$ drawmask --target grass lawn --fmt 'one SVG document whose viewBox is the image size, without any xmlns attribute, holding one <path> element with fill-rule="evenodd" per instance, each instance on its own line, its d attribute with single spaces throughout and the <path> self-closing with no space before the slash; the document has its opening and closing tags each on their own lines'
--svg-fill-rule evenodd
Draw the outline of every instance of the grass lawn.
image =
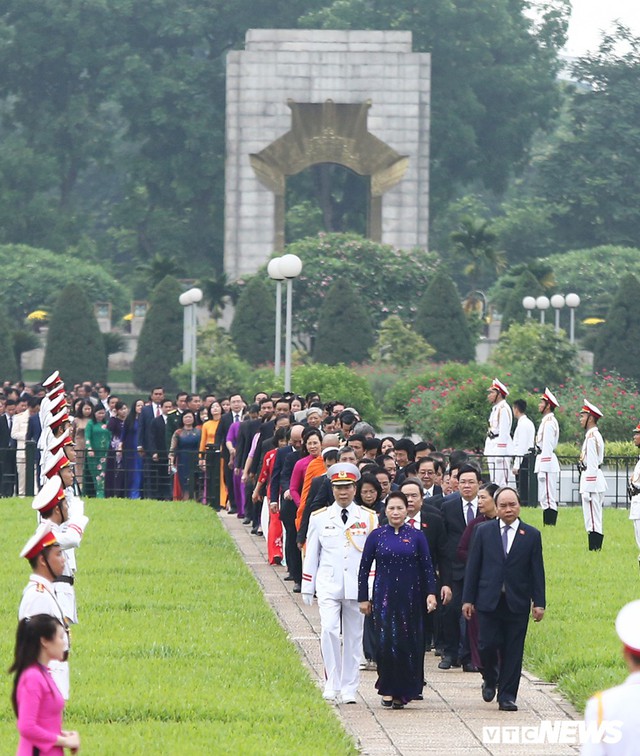
<svg viewBox="0 0 640 756">
<path fill-rule="evenodd" d="M 105 755 L 138 754 L 355 754 L 355 747 L 314 685 L 215 514 L 199 504 L 90 499 L 86 509 L 91 521 L 78 556 L 79 578 L 77 585 L 80 621 L 72 636 L 71 697 L 66 716 L 67 727 L 80 730 L 84 753 Z M 16 556 L 35 527 L 35 518 L 26 500 L 0 499 L 6 560 L 0 579 L 4 629 L 0 642 L 2 666 L 6 671 L 12 658 L 18 604 L 30 567 Z M 0 752 L 14 753 L 18 740 L 9 703 L 10 677 L 0 676 Z"/>
<path fill-rule="evenodd" d="M 563 693 L 582 711 L 585 702 L 595 691 L 621 683 L 626 678 L 627 672 L 620 653 L 621 645 L 614 628 L 615 616 L 625 603 L 640 598 L 640 578 L 637 559 L 638 555 L 632 526 L 626 509 L 604 511 L 605 538 L 602 552 L 588 552 L 581 507 L 561 508 L 557 528 L 541 528 L 541 510 L 522 509 L 522 519 L 542 530 L 547 584 L 547 613 L 540 624 L 530 623 L 526 647 L 525 666 L 542 679 L 558 683 Z"/>
</svg>

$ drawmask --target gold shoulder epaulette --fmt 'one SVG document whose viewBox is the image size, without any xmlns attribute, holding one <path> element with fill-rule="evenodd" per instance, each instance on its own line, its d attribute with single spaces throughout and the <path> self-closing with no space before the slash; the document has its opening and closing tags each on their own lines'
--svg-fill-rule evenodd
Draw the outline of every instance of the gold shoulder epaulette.
<svg viewBox="0 0 640 756">
<path fill-rule="evenodd" d="M 327 510 L 329 508 L 325 506 L 312 512 L 310 516 L 314 516 L 318 514 Z"/>
<path fill-rule="evenodd" d="M 373 509 L 365 506 L 364 505 L 360 505 L 361 509 L 371 514 L 373 514 L 377 516 L 378 513 Z"/>
</svg>

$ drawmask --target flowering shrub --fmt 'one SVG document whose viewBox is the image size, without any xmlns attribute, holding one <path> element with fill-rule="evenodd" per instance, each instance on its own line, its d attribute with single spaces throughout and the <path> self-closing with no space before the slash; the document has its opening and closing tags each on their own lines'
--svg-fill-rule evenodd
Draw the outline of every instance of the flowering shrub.
<svg viewBox="0 0 640 756">
<path fill-rule="evenodd" d="M 598 424 L 605 441 L 628 441 L 631 437 L 631 430 L 637 425 L 640 414 L 640 394 L 633 382 L 612 371 L 603 370 L 595 373 L 591 379 L 586 381 L 574 380 L 553 390 L 561 405 L 556 414 L 565 421 L 560 425 L 567 430 L 561 434 L 562 441 L 573 441 L 581 445 L 584 433 L 579 423 L 579 413 L 585 397 L 603 411 L 603 417 Z"/>
</svg>

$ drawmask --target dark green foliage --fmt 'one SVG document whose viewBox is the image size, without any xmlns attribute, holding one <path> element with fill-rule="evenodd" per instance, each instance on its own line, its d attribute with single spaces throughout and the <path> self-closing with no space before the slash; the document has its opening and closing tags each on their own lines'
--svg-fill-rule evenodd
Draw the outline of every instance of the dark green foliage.
<svg viewBox="0 0 640 756">
<path fill-rule="evenodd" d="M 601 328 L 594 356 L 594 365 L 596 370 L 605 371 L 617 370 L 624 378 L 630 378 L 640 385 L 640 351 L 637 347 L 640 342 L 640 316 L 638 312 L 638 302 L 640 302 L 640 283 L 634 275 L 627 275 L 621 282 L 606 319 Z"/>
<path fill-rule="evenodd" d="M 43 377 L 58 369 L 67 386 L 87 380 L 94 381 L 107 381 L 107 358 L 101 333 L 90 302 L 81 287 L 75 284 L 69 284 L 60 294 L 51 314 L 43 367 Z"/>
<path fill-rule="evenodd" d="M 4 309 L 0 311 L 0 379 L 14 381 L 19 378 L 18 364 L 16 360 L 12 335 L 9 329 L 9 320 Z"/>
<path fill-rule="evenodd" d="M 181 362 L 183 341 L 183 309 L 178 300 L 183 288 L 175 278 L 167 275 L 156 287 L 151 294 L 148 311 L 139 338 L 137 352 L 132 365 L 133 382 L 140 390 L 148 390 L 157 385 L 171 391 L 175 390 L 176 384 L 169 371 Z"/>
<path fill-rule="evenodd" d="M 545 293 L 541 285 L 534 275 L 529 270 L 525 270 L 518 278 L 502 314 L 501 330 L 506 331 L 512 323 L 524 323 L 527 316 L 521 300 L 526 296 L 530 296 L 537 297 Z"/>
<path fill-rule="evenodd" d="M 332 285 L 327 294 L 319 316 L 317 334 L 313 355 L 315 361 L 331 365 L 366 362 L 369 352 L 375 341 L 375 337 L 370 317 L 362 301 L 346 279 L 339 279 Z"/>
<path fill-rule="evenodd" d="M 274 286 L 260 274 L 251 278 L 239 297 L 230 331 L 233 343 L 239 355 L 252 365 L 259 365 L 274 361 L 275 317 L 275 303 Z"/>
<path fill-rule="evenodd" d="M 468 323 L 462 308 L 458 291 L 451 278 L 442 271 L 438 271 L 427 288 L 419 302 L 413 328 L 437 350 L 433 358 L 437 361 L 449 361 L 468 362 L 474 359 L 475 349 Z"/>
<path fill-rule="evenodd" d="M 38 348 L 40 345 L 40 341 L 36 334 L 30 331 L 22 330 L 18 330 L 13 332 L 12 336 L 13 348 L 18 370 L 18 378 L 22 379 L 22 374 L 21 359 L 23 353 Z"/>
</svg>

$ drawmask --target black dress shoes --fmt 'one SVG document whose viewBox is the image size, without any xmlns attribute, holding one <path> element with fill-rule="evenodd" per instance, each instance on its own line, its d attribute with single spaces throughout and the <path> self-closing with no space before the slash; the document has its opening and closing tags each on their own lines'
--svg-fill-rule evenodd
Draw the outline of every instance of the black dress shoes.
<svg viewBox="0 0 640 756">
<path fill-rule="evenodd" d="M 288 574 L 284 576 L 283 580 L 286 581 L 294 581 L 294 577 L 289 574 Z"/>
<path fill-rule="evenodd" d="M 485 702 L 491 702 L 495 698 L 496 692 L 495 686 L 492 686 L 486 683 L 482 683 L 482 697 Z"/>
<path fill-rule="evenodd" d="M 480 671 L 478 667 L 471 663 L 464 663 L 463 666 L 463 670 L 464 672 L 477 673 Z"/>
<path fill-rule="evenodd" d="M 506 700 L 504 701 L 499 701 L 499 710 L 504 711 L 518 711 L 518 708 L 514 700 Z"/>
<path fill-rule="evenodd" d="M 295 582 L 294 583 L 293 590 L 292 588 L 293 593 L 301 593 L 301 583 Z"/>
<path fill-rule="evenodd" d="M 443 655 L 440 662 L 439 661 L 438 667 L 439 669 L 446 670 L 450 669 L 452 666 L 452 660 L 450 657 L 446 656 Z"/>
</svg>

